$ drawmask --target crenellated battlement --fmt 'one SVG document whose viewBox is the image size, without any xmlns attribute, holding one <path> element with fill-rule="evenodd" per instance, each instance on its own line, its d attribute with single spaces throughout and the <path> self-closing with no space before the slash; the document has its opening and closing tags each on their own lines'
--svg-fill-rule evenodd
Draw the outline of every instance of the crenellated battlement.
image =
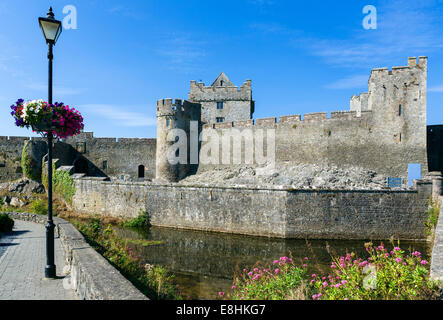
<svg viewBox="0 0 443 320">
<path fill-rule="evenodd" d="M 219 123 L 205 124 L 202 129 L 208 129 L 245 128 L 251 128 L 255 127 L 266 128 L 274 128 L 285 127 L 299 123 L 299 124 L 308 123 L 312 124 L 317 122 L 322 123 L 339 120 L 353 121 L 367 119 L 373 115 L 371 110 L 362 111 L 359 116 L 356 111 L 332 111 L 329 118 L 327 112 L 309 113 L 302 115 L 293 115 L 281 116 L 277 118 L 273 117 L 254 119 L 243 121 L 234 121 Z"/>
</svg>

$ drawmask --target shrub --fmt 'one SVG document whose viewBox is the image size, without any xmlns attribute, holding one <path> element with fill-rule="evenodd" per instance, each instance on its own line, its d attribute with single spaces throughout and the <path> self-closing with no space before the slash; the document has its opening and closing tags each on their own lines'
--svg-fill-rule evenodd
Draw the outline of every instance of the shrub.
<svg viewBox="0 0 443 320">
<path fill-rule="evenodd" d="M 430 203 L 430 207 L 426 214 L 426 219 L 425 223 L 426 229 L 428 235 L 431 235 L 433 231 L 437 225 L 439 217 L 440 211 L 440 206 L 439 201 L 435 200 L 431 200 Z"/>
<path fill-rule="evenodd" d="M 275 260 L 273 265 L 266 268 L 260 268 L 256 267 L 251 270 L 244 269 L 242 273 L 234 277 L 233 292 L 231 299 L 236 300 L 277 300 L 300 299 L 305 299 L 306 295 L 306 267 L 296 267 L 291 258 L 286 257 L 282 257 L 278 260 Z M 224 293 L 220 291 L 219 296 L 224 298 Z"/>
<path fill-rule="evenodd" d="M 41 178 L 42 172 L 41 168 L 36 162 L 29 154 L 29 150 L 32 146 L 31 142 L 27 141 L 25 144 L 22 151 L 21 164 L 21 165 L 23 171 L 23 175 L 35 181 L 41 181 Z"/>
<path fill-rule="evenodd" d="M 72 204 L 72 199 L 75 193 L 75 184 L 74 180 L 70 176 L 69 172 L 61 170 L 57 170 L 55 165 L 53 163 L 53 192 L 63 197 L 64 200 L 70 204 Z M 45 168 L 42 172 L 41 180 L 46 189 L 48 189 L 48 182 L 47 171 Z"/>
<path fill-rule="evenodd" d="M 2 213 L 1 215 L 0 213 L 0 232 L 11 232 L 13 228 L 14 224 L 14 220 L 7 215 L 6 213 Z"/>
<path fill-rule="evenodd" d="M 41 215 L 47 215 L 48 213 L 48 204 L 44 201 L 41 199 L 36 199 L 30 204 L 30 208 L 33 213 Z"/>
<path fill-rule="evenodd" d="M 331 300 L 420 300 L 438 299 L 438 282 L 430 280 L 428 267 L 430 263 L 422 258 L 422 253 L 415 251 L 407 255 L 399 246 L 394 246 L 390 251 L 382 244 L 375 248 L 372 243 L 368 243 L 365 248 L 369 256 L 366 260 L 356 258 L 354 253 L 349 253 L 345 256 L 333 258 L 329 275 L 307 275 L 307 263 L 298 268 L 290 258 L 284 257 L 274 261 L 274 265 L 265 269 L 255 268 L 250 271 L 244 269 L 242 274 L 234 278 L 232 299 L 257 300 L 277 300 L 298 299 Z M 221 291 L 218 295 L 222 298 L 229 298 Z"/>
<path fill-rule="evenodd" d="M 146 212 L 142 210 L 140 210 L 137 217 L 124 223 L 123 224 L 124 227 L 131 228 L 149 228 L 151 225 L 149 219 L 149 218 Z"/>
</svg>

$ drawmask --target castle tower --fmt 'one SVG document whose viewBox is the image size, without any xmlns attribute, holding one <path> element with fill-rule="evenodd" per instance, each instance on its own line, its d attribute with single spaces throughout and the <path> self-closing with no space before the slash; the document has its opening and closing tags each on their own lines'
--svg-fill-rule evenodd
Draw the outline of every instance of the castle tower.
<svg viewBox="0 0 443 320">
<path fill-rule="evenodd" d="M 247 120 L 251 119 L 254 112 L 254 102 L 252 98 L 251 80 L 246 80 L 243 85 L 239 88 L 230 81 L 223 71 L 209 87 L 205 86 L 202 82 L 191 81 L 191 87 L 188 95 L 189 101 L 200 103 L 202 107 L 201 114 L 201 121 L 204 123 L 230 122 Z"/>
<path fill-rule="evenodd" d="M 195 145 L 196 138 L 198 143 L 198 136 L 201 126 L 200 122 L 201 112 L 201 105 L 187 101 L 183 101 L 178 99 L 173 103 L 172 99 L 163 99 L 157 101 L 157 138 L 156 161 L 156 179 L 163 180 L 170 182 L 176 182 L 182 179 L 195 169 L 193 164 L 191 164 L 191 152 L 198 152 L 198 146 Z M 174 157 L 173 150 L 173 146 L 179 139 L 185 139 L 186 143 L 186 163 L 175 163 L 171 162 L 171 157 Z M 175 129 L 180 129 L 182 135 L 177 137 L 173 136 L 171 141 L 168 137 L 169 133 Z M 195 122 L 191 126 L 191 121 Z M 175 154 L 177 157 L 179 154 Z"/>
</svg>

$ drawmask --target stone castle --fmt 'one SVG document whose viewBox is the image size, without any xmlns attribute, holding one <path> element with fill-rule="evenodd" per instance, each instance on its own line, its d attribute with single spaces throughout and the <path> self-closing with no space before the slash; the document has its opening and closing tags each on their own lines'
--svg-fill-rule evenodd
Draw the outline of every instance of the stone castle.
<svg viewBox="0 0 443 320">
<path fill-rule="evenodd" d="M 162 99 L 157 102 L 157 139 L 94 138 L 92 132 L 85 132 L 77 136 L 58 142 L 55 146 L 55 156 L 62 166 L 73 166 L 73 171 L 90 176 L 150 180 L 156 178 L 172 182 L 179 181 L 188 175 L 209 170 L 222 165 L 212 164 L 182 164 L 172 165 L 168 163 L 167 150 L 174 143 L 166 139 L 170 130 L 179 128 L 190 134 L 192 130 L 201 134 L 208 130 L 216 130 L 222 135 L 226 130 L 233 129 L 244 130 L 275 129 L 275 165 L 309 163 L 328 166 L 333 165 L 340 167 L 357 166 L 388 176 L 406 179 L 408 175 L 408 164 L 421 164 L 422 177 L 433 171 L 441 171 L 443 167 L 443 154 L 440 142 L 442 126 L 426 126 L 427 66 L 427 57 L 408 58 L 408 66 L 373 69 L 368 80 L 368 92 L 352 96 L 349 111 L 331 112 L 330 116 L 325 112 L 284 116 L 252 120 L 255 104 L 252 95 L 251 80 L 246 80 L 240 88 L 233 85 L 223 71 L 209 87 L 191 80 L 188 100 L 173 99 Z M 20 137 L 0 137 L 0 181 L 14 179 L 21 176 L 20 158 L 24 142 L 30 138 Z M 188 141 L 188 149 L 191 153 L 198 153 L 205 143 Z M 199 124 L 193 128 L 190 120 Z M 33 138 L 37 143 L 41 138 Z"/>
<path fill-rule="evenodd" d="M 161 99 L 157 103 L 157 139 L 95 138 L 91 132 L 84 132 L 74 137 L 55 143 L 54 156 L 58 170 L 70 171 L 75 182 L 75 194 L 72 201 L 72 208 L 79 212 L 121 217 L 136 217 L 140 210 L 146 211 L 152 225 L 170 227 L 287 238 L 356 239 L 387 239 L 392 236 L 402 239 L 426 239 L 424 220 L 430 196 L 443 195 L 443 184 L 441 174 L 443 167 L 443 126 L 426 126 L 427 94 L 427 57 L 408 58 L 408 66 L 373 69 L 368 82 L 368 92 L 353 96 L 350 102 L 350 110 L 331 112 L 330 117 L 326 112 L 253 119 L 255 105 L 252 95 L 251 81 L 247 80 L 240 88 L 234 86 L 225 74 L 221 73 L 210 87 L 192 80 L 188 100 Z M 212 133 L 222 136 L 233 132 L 246 140 L 240 146 L 242 158 L 246 158 L 245 147 L 249 142 L 246 133 L 271 132 L 275 149 L 275 168 L 307 164 L 346 169 L 354 166 L 370 170 L 387 177 L 403 178 L 403 187 L 407 184 L 409 164 L 420 165 L 423 179 L 416 179 L 412 188 L 391 188 L 385 186 L 374 188 L 301 188 L 290 185 L 223 185 L 221 181 L 187 183 L 190 178 L 211 176 L 232 166 L 221 159 L 222 153 L 214 153 L 220 158 L 213 162 L 200 161 L 209 141 L 197 138 Z M 35 167 L 41 166 L 46 152 L 46 145 L 42 138 L 0 137 L 0 182 L 22 177 L 21 156 L 26 153 Z M 181 129 L 186 134 L 187 162 L 174 164 L 168 161 L 171 146 L 175 144 L 173 129 Z M 258 153 L 255 149 L 253 162 L 247 165 L 266 172 L 257 162 Z"/>
</svg>

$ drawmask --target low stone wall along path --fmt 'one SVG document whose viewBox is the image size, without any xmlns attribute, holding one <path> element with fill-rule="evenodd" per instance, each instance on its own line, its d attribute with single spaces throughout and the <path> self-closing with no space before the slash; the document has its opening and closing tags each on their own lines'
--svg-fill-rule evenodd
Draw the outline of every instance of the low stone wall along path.
<svg viewBox="0 0 443 320">
<path fill-rule="evenodd" d="M 14 220 L 15 223 L 13 232 L 5 234 L 0 238 L 0 300 L 76 300 L 75 292 L 65 283 L 70 283 L 63 273 L 65 262 L 64 252 L 59 237 L 55 238 L 55 262 L 57 269 L 57 274 L 58 278 L 54 280 L 48 280 L 44 278 L 44 269 L 46 262 L 46 238 L 44 225 L 26 221 Z"/>
</svg>

